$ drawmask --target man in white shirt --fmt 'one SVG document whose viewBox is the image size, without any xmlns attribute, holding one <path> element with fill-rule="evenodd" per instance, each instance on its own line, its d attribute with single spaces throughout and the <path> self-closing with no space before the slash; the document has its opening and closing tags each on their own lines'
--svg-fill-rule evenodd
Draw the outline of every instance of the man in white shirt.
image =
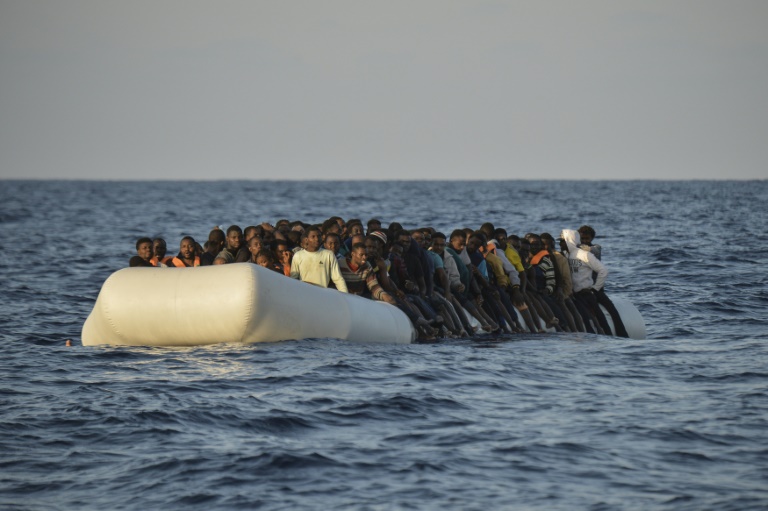
<svg viewBox="0 0 768 511">
<path fill-rule="evenodd" d="M 337 258 L 333 252 L 321 247 L 322 242 L 320 229 L 315 226 L 308 228 L 304 249 L 297 252 L 293 257 L 291 264 L 290 277 L 322 287 L 327 288 L 332 280 L 338 290 L 347 294 L 348 290 L 345 281 L 340 271 Z"/>
</svg>

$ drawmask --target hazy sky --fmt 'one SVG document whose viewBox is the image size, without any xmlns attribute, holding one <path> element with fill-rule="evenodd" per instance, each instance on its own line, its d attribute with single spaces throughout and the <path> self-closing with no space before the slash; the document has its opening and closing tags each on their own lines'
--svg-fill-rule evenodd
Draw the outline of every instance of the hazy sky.
<svg viewBox="0 0 768 511">
<path fill-rule="evenodd" d="M 563 1 L 339 0 L 210 1 L 0 0 L 0 178 L 128 179 L 390 179 L 717 179 L 768 178 L 768 2 L 764 0 Z"/>
</svg>

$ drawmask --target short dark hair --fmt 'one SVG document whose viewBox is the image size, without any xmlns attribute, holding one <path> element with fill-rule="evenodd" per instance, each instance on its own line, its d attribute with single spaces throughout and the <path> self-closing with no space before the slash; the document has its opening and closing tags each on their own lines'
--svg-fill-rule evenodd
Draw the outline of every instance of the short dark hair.
<svg viewBox="0 0 768 511">
<path fill-rule="evenodd" d="M 464 230 L 462 229 L 456 229 L 454 230 L 453 230 L 450 236 L 450 239 L 459 238 L 466 238 L 466 234 Z"/>
<path fill-rule="evenodd" d="M 241 234 L 242 234 L 242 229 L 237 225 L 232 225 L 227 229 L 226 233 L 228 237 L 232 232 L 237 232 Z"/>
<path fill-rule="evenodd" d="M 332 217 L 323 222 L 321 229 L 323 233 L 327 233 L 331 228 L 338 228 L 339 226 L 338 222 Z"/>
<path fill-rule="evenodd" d="M 219 228 L 217 227 L 210 231 L 208 238 L 208 241 L 219 242 L 223 242 L 225 238 L 224 232 Z"/>
<path fill-rule="evenodd" d="M 577 231 L 581 234 L 587 234 L 593 238 L 597 237 L 596 236 L 596 232 L 591 226 L 587 225 L 582 225 Z"/>
<path fill-rule="evenodd" d="M 251 225 L 252 226 L 247 226 L 243 231 L 244 236 L 247 237 L 249 233 L 254 232 L 258 234 L 259 234 L 259 231 L 257 226 Z"/>
<path fill-rule="evenodd" d="M 483 231 L 479 230 L 476 230 L 478 231 L 474 231 L 470 236 L 470 240 L 472 238 L 478 239 L 481 243 L 482 245 L 486 245 L 487 243 L 487 238 Z"/>
<path fill-rule="evenodd" d="M 272 265 L 275 261 L 275 256 L 273 252 L 267 249 L 261 249 L 256 255 L 256 259 L 260 258 L 258 257 L 263 257 L 267 258 L 268 262 Z"/>
<path fill-rule="evenodd" d="M 490 237 L 494 236 L 495 230 L 495 229 L 494 225 L 490 222 L 486 222 L 481 225 L 481 226 L 479 230 L 483 232 L 486 236 L 486 237 Z"/>
<path fill-rule="evenodd" d="M 143 238 L 139 238 L 136 243 L 136 250 L 138 250 L 140 245 L 144 243 L 148 243 L 152 244 L 153 242 L 151 238 L 147 237 L 141 237 Z"/>
</svg>

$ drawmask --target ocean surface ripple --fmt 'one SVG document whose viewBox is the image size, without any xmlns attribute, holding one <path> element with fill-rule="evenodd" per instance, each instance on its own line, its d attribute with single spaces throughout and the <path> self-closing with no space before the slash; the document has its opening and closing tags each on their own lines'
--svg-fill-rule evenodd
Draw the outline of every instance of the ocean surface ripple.
<svg viewBox="0 0 768 511">
<path fill-rule="evenodd" d="M 144 509 L 614 509 L 727 510 L 768 509 L 768 281 L 767 182 L 66 182 L 0 181 L 0 270 L 3 298 L 0 304 L 0 336 L 6 347 L 0 364 L 0 510 Z M 385 344 L 360 345 L 331 338 L 247 346 L 223 345 L 195 348 L 87 348 L 79 345 L 80 330 L 106 277 L 127 264 L 137 237 L 163 235 L 173 248 L 183 234 L 203 241 L 212 226 L 247 225 L 285 217 L 319 221 L 333 214 L 451 230 L 489 220 L 517 234 L 558 231 L 588 223 L 596 228 L 610 274 L 607 291 L 630 299 L 645 316 L 649 339 L 640 341 L 579 334 L 510 335 L 401 346 Z"/>
</svg>

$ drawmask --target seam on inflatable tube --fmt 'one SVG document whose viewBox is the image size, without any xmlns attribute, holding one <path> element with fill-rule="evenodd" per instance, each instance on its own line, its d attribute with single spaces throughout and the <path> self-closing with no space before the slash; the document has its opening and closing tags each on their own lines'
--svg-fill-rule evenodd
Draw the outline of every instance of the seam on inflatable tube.
<svg viewBox="0 0 768 511">
<path fill-rule="evenodd" d="M 249 334 L 248 329 L 249 325 L 254 313 L 254 309 L 255 295 L 257 291 L 255 283 L 256 284 L 255 272 L 258 271 L 257 268 L 252 268 L 249 262 L 248 273 L 248 277 L 250 280 L 250 287 L 249 285 L 250 292 L 248 297 L 247 312 L 244 316 L 244 323 L 241 336 L 239 342 L 243 344 L 247 335 Z"/>
</svg>

